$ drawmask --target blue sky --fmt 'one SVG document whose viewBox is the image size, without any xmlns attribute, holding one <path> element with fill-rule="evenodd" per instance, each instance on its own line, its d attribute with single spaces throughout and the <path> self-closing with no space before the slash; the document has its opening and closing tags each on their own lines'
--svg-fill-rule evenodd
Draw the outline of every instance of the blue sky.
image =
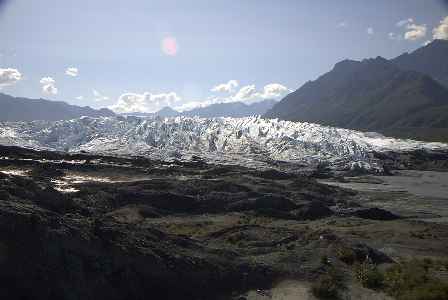
<svg viewBox="0 0 448 300">
<path fill-rule="evenodd" d="M 1 78 L 11 81 L 0 85 L 1 92 L 24 97 L 62 100 L 73 104 L 97 107 L 112 107 L 118 110 L 132 110 L 153 111 L 167 104 L 179 108 L 193 107 L 198 104 L 241 100 L 249 102 L 267 98 L 280 98 L 290 91 L 326 72 L 338 61 L 346 58 L 357 59 L 379 56 L 390 58 L 419 47 L 433 39 L 434 27 L 444 38 L 444 26 L 441 22 L 448 16 L 448 1 L 430 0 L 337 1 L 263 0 L 220 1 L 169 1 L 129 0 L 125 1 L 87 0 L 0 0 L 0 70 L 10 70 Z"/>
</svg>

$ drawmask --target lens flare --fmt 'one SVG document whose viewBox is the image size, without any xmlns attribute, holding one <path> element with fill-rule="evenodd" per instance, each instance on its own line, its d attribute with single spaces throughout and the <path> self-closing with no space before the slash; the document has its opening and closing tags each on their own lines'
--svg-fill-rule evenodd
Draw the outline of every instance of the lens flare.
<svg viewBox="0 0 448 300">
<path fill-rule="evenodd" d="M 162 41 L 161 46 L 163 53 L 170 56 L 176 56 L 178 51 L 178 45 L 176 39 L 173 37 L 165 37 Z"/>
</svg>

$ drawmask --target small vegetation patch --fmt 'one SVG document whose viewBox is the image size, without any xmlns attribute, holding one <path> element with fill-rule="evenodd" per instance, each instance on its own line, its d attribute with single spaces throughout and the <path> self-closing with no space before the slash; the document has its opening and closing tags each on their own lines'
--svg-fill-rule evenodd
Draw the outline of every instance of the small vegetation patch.
<svg viewBox="0 0 448 300">
<path fill-rule="evenodd" d="M 357 258 L 356 253 L 351 249 L 347 247 L 342 247 L 338 249 L 337 248 L 336 253 L 337 257 L 342 261 L 347 264 L 351 265 L 356 262 Z"/>
<path fill-rule="evenodd" d="M 378 270 L 377 266 L 367 260 L 360 264 L 355 264 L 354 268 L 355 274 L 356 279 L 365 287 L 372 289 L 379 289 L 383 287 L 384 283 L 384 274 Z"/>
<path fill-rule="evenodd" d="M 330 266 L 326 272 L 320 275 L 316 281 L 312 284 L 311 289 L 313 295 L 319 299 L 340 299 L 340 292 L 346 288 L 341 274 L 334 266 Z"/>
<path fill-rule="evenodd" d="M 210 229 L 209 226 L 212 225 L 212 222 L 196 222 L 194 223 L 176 223 L 166 224 L 164 230 L 169 233 L 178 235 L 182 235 L 190 237 L 200 237 L 205 235 L 209 233 Z"/>
<path fill-rule="evenodd" d="M 432 233 L 430 229 L 431 228 L 426 228 L 426 229 L 418 231 L 410 231 L 410 236 L 413 238 L 421 239 L 425 239 L 432 238 L 437 239 L 437 236 Z"/>
<path fill-rule="evenodd" d="M 384 271 L 379 271 L 376 266 L 368 262 L 355 266 L 355 275 L 362 285 L 368 288 L 377 289 L 382 289 L 390 295 L 399 300 L 444 300 L 448 299 L 448 283 L 438 278 L 437 273 L 441 271 L 445 272 L 448 271 L 443 263 L 439 261 L 435 262 L 430 259 L 414 260 L 409 261 L 396 264 Z"/>
</svg>

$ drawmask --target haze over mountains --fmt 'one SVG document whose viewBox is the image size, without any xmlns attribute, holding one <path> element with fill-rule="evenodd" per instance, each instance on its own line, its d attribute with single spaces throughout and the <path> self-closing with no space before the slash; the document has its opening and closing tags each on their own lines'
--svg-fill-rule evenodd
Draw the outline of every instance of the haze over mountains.
<svg viewBox="0 0 448 300">
<path fill-rule="evenodd" d="M 162 117 L 174 117 L 179 115 L 180 113 L 177 111 L 167 106 L 154 113 L 137 112 L 127 113 L 120 114 L 126 116 L 146 117 L 153 117 L 157 116 Z"/>
<path fill-rule="evenodd" d="M 21 121 L 44 120 L 50 121 L 61 120 L 67 120 L 81 117 L 82 116 L 96 117 L 107 116 L 115 116 L 114 112 L 106 108 L 97 110 L 89 107 L 81 107 L 73 105 L 60 101 L 53 101 L 41 99 L 33 99 L 14 97 L 0 93 L 0 105 L 2 109 L 0 112 L 0 121 Z M 190 117 L 197 116 L 206 118 L 221 117 L 244 117 L 256 115 L 263 115 L 278 102 L 274 100 L 264 100 L 250 104 L 246 104 L 241 102 L 223 103 L 214 104 L 204 107 L 196 108 L 189 111 L 179 112 L 169 107 L 165 107 L 154 113 L 137 112 L 122 114 L 142 117 L 152 117 L 156 116 L 165 117 L 173 117 L 182 115 Z"/>
<path fill-rule="evenodd" d="M 97 117 L 106 116 L 114 116 L 115 114 L 109 109 L 105 108 L 98 110 L 88 107 L 82 107 L 68 104 L 61 101 L 53 101 L 41 99 L 33 99 L 14 97 L 0 93 L 0 121 L 21 121 L 44 120 L 50 121 L 74 119 L 83 116 Z"/>
<path fill-rule="evenodd" d="M 249 104 L 238 102 L 218 103 L 196 108 L 188 111 L 179 112 L 169 107 L 165 107 L 154 113 L 142 113 L 138 112 L 130 113 L 126 113 L 123 115 L 130 115 L 144 117 L 160 116 L 161 117 L 170 117 L 181 116 L 192 117 L 196 116 L 205 118 L 226 117 L 245 117 L 257 115 L 263 115 L 278 102 L 274 100 L 269 99 Z"/>
<path fill-rule="evenodd" d="M 339 127 L 368 131 L 375 131 L 394 136 L 430 140 L 445 140 L 448 135 L 448 88 L 442 85 L 448 77 L 447 63 L 448 59 L 448 41 L 434 41 L 434 42 L 410 54 L 404 54 L 390 61 L 380 57 L 361 61 L 345 60 L 337 63 L 331 71 L 321 76 L 317 80 L 308 82 L 294 92 L 288 95 L 264 115 L 269 118 L 277 118 L 294 121 L 304 121 Z"/>
<path fill-rule="evenodd" d="M 219 117 L 244 117 L 256 115 L 262 115 L 274 106 L 277 102 L 276 100 L 266 100 L 250 104 L 246 104 L 242 102 L 221 103 L 209 105 L 209 106 L 198 108 L 188 111 L 183 112 L 182 115 L 187 116 L 197 116 L 206 118 Z"/>
</svg>

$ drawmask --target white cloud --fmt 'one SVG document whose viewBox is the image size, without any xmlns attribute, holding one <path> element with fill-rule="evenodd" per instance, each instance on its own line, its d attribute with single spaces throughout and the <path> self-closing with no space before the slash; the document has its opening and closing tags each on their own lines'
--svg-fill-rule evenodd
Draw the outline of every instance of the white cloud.
<svg viewBox="0 0 448 300">
<path fill-rule="evenodd" d="M 40 81 L 41 84 L 43 85 L 47 85 L 51 84 L 53 85 L 55 84 L 55 80 L 53 78 L 49 77 L 43 77 Z"/>
<path fill-rule="evenodd" d="M 74 98 L 77 100 L 82 100 L 85 98 L 83 96 L 79 96 Z"/>
<path fill-rule="evenodd" d="M 419 25 L 415 24 L 408 24 L 406 27 L 407 31 L 405 32 L 404 37 L 406 40 L 410 40 L 412 41 L 420 39 L 426 36 L 427 29 L 426 24 Z"/>
<path fill-rule="evenodd" d="M 223 83 L 215 86 L 210 90 L 213 92 L 224 92 L 231 93 L 233 92 L 235 88 L 239 86 L 239 84 L 237 80 L 230 80 L 226 83 Z"/>
<path fill-rule="evenodd" d="M 58 90 L 55 85 L 56 83 L 54 79 L 50 77 L 43 77 L 40 81 L 40 82 L 42 85 L 42 91 L 44 94 L 51 95 L 56 95 L 58 92 Z"/>
<path fill-rule="evenodd" d="M 190 110 L 201 107 L 205 107 L 215 103 L 215 101 L 211 100 L 208 100 L 204 101 L 190 101 L 180 105 L 174 107 L 174 109 L 181 112 Z"/>
<path fill-rule="evenodd" d="M 396 26 L 399 27 L 404 27 L 404 26 L 409 24 L 414 23 L 414 22 L 413 18 L 409 18 L 407 19 L 401 20 L 396 23 Z"/>
<path fill-rule="evenodd" d="M 366 31 L 368 33 L 366 34 L 373 35 L 374 33 L 374 29 L 372 27 L 368 27 Z"/>
<path fill-rule="evenodd" d="M 337 24 L 337 28 L 344 28 L 348 27 L 348 23 L 345 21 L 341 21 L 341 22 Z"/>
<path fill-rule="evenodd" d="M 257 93 L 255 85 L 249 85 L 242 87 L 232 98 L 236 101 L 246 101 L 251 99 L 256 96 Z"/>
<path fill-rule="evenodd" d="M 272 99 L 281 97 L 291 92 L 291 90 L 287 88 L 287 87 L 277 83 L 270 83 L 272 84 L 265 85 L 261 94 L 260 97 L 264 99 Z"/>
<path fill-rule="evenodd" d="M 409 18 L 407 19 L 401 20 L 395 24 L 398 27 L 403 28 L 404 32 L 403 34 L 396 34 L 392 32 L 391 31 L 388 35 L 389 39 L 394 40 L 402 40 L 403 38 L 406 40 L 413 41 L 421 39 L 425 37 L 427 33 L 427 28 L 426 24 L 416 24 L 413 18 Z"/>
<path fill-rule="evenodd" d="M 0 68 L 0 89 L 5 86 L 13 85 L 22 79 L 22 75 L 17 69 L 9 68 L 5 68 L 7 69 Z"/>
<path fill-rule="evenodd" d="M 100 102 L 101 101 L 109 100 L 109 97 L 101 94 L 101 93 L 94 89 L 93 88 L 92 92 L 94 96 L 94 101 Z"/>
<path fill-rule="evenodd" d="M 271 83 L 264 86 L 262 90 L 257 90 L 256 85 L 248 85 L 241 87 L 238 91 L 234 91 L 231 95 L 225 96 L 211 96 L 205 99 L 190 101 L 182 101 L 181 97 L 174 92 L 155 94 L 147 92 L 142 94 L 134 93 L 125 93 L 120 96 L 116 104 L 109 107 L 111 109 L 119 113 L 144 112 L 155 112 L 166 106 L 169 106 L 179 111 L 185 111 L 201 107 L 205 107 L 213 104 L 237 102 L 252 103 L 266 99 L 277 99 L 284 96 L 292 91 L 279 83 Z M 220 91 L 223 89 L 217 89 Z"/>
<path fill-rule="evenodd" d="M 65 74 L 69 76 L 75 77 L 78 76 L 78 69 L 75 67 L 70 67 L 66 69 Z"/>
<path fill-rule="evenodd" d="M 117 103 L 109 107 L 113 110 L 119 113 L 142 112 L 153 112 L 157 111 L 166 106 L 171 107 L 182 99 L 174 92 L 155 94 L 147 92 L 142 94 L 132 93 L 126 93 L 121 95 L 118 100 Z"/>
<path fill-rule="evenodd" d="M 439 26 L 433 29 L 433 38 L 435 39 L 439 39 L 448 40 L 448 16 L 446 16 L 442 21 L 441 19 Z"/>
<path fill-rule="evenodd" d="M 265 99 L 277 99 L 284 96 L 292 91 L 285 86 L 278 83 L 271 83 L 264 86 L 262 90 L 257 90 L 255 85 L 247 85 L 242 87 L 234 94 L 228 97 L 212 97 L 207 100 L 207 104 L 220 103 L 237 102 L 239 101 L 249 103 L 256 102 Z"/>
</svg>

